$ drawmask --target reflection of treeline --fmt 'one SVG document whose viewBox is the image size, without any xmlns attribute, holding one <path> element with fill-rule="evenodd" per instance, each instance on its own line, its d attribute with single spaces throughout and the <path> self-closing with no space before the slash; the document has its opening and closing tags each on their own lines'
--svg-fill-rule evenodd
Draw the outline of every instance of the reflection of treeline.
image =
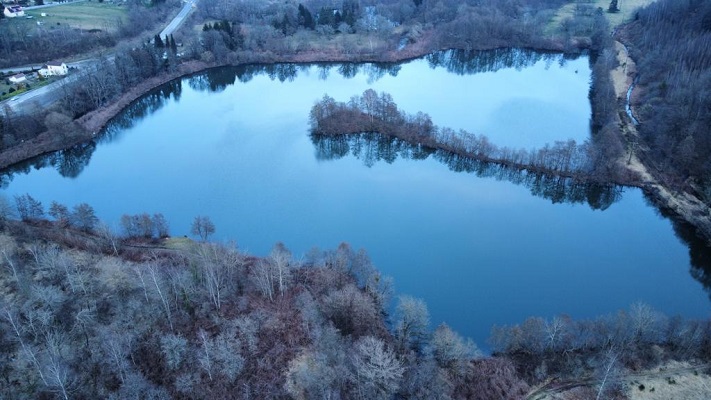
<svg viewBox="0 0 711 400">
<path fill-rule="evenodd" d="M 691 276 L 702 284 L 705 291 L 711 296 L 711 248 L 707 240 L 698 235 L 698 228 L 681 218 L 672 210 L 661 205 L 656 204 L 657 200 L 647 197 L 647 201 L 651 203 L 661 216 L 669 219 L 672 223 L 673 229 L 676 235 L 688 249 L 689 253 L 690 267 L 690 272 Z"/>
<path fill-rule="evenodd" d="M 71 178 L 77 177 L 89 163 L 92 155 L 96 148 L 96 142 L 90 141 L 79 144 L 67 149 L 35 157 L 13 165 L 11 167 L 4 169 L 0 173 L 0 187 L 7 187 L 13 179 L 16 174 L 28 174 L 33 170 L 52 167 L 56 169 L 61 176 Z"/>
<path fill-rule="evenodd" d="M 332 71 L 346 78 L 352 78 L 359 74 L 365 74 L 369 82 L 374 82 L 387 75 L 396 77 L 404 63 L 322 63 L 310 64 L 283 63 L 279 64 L 249 64 L 236 67 L 215 68 L 184 79 L 193 90 L 219 92 L 238 81 L 245 83 L 260 75 L 282 82 L 294 80 L 299 74 L 315 68 L 320 79 L 327 79 Z M 449 50 L 430 54 L 426 58 L 432 68 L 443 67 L 450 72 L 461 74 L 471 74 L 513 67 L 518 68 L 531 65 L 542 59 L 562 62 L 564 56 L 548 54 L 522 49 L 500 49 L 488 51 Z M 171 97 L 178 101 L 182 91 L 183 79 L 176 79 L 158 87 L 132 103 L 111 120 L 98 136 L 98 142 L 111 141 L 141 120 L 166 105 Z M 6 116 L 2 125 L 4 144 L 8 146 L 50 127 L 55 134 L 71 135 L 65 132 L 80 129 L 70 121 L 69 117 L 55 112 L 46 117 L 44 122 L 36 115 L 16 115 Z M 116 84 L 115 78 L 102 78 L 97 80 L 79 81 L 65 88 L 65 95 L 61 103 L 77 111 L 84 110 L 85 101 L 104 101 L 127 87 Z M 15 173 L 28 170 L 27 165 L 39 167 L 64 163 L 78 165 L 87 163 L 68 159 L 77 150 L 73 148 L 55 155 L 36 158 L 12 167 L 9 171 Z M 155 51 L 150 46 L 116 55 L 121 61 L 112 66 L 104 62 L 97 71 L 111 75 L 123 70 L 126 74 L 132 70 L 129 56 L 145 56 Z M 81 171 L 74 168 L 71 176 L 76 176 Z M 91 92 L 95 97 L 88 96 L 85 92 Z M 150 74 L 150 70 L 144 70 L 144 74 Z M 63 116 L 67 121 L 57 119 Z M 87 155 L 81 151 L 81 158 Z"/>
<path fill-rule="evenodd" d="M 313 106 L 310 116 L 312 133 L 322 135 L 335 135 L 366 132 L 376 132 L 394 137 L 409 142 L 484 162 L 499 164 L 508 168 L 523 170 L 535 173 L 543 173 L 572 178 L 587 179 L 591 169 L 587 156 L 587 144 L 577 145 L 574 140 L 560 141 L 537 150 L 512 149 L 507 147 L 499 147 L 491 143 L 487 137 L 470 133 L 462 130 L 458 131 L 445 127 L 441 128 L 434 125 L 428 115 L 421 112 L 415 115 L 409 115 L 399 110 L 388 93 L 379 94 L 368 88 L 361 97 L 355 96 L 348 103 L 338 102 L 327 96 Z"/>
<path fill-rule="evenodd" d="M 632 57 L 636 62 L 639 73 L 638 87 L 633 94 L 634 111 L 640 122 L 638 129 L 649 148 L 647 160 L 656 167 L 654 172 L 663 183 L 675 188 L 695 192 L 710 203 L 711 199 L 711 99 L 709 92 L 711 84 L 711 2 L 700 0 L 681 1 L 666 0 L 653 3 L 637 12 L 635 20 L 620 33 L 627 43 Z"/>
<path fill-rule="evenodd" d="M 249 64 L 236 67 L 229 67 L 214 69 L 202 74 L 191 77 L 189 81 L 190 86 L 197 90 L 221 91 L 228 86 L 234 84 L 235 78 L 241 82 L 248 82 L 256 76 L 265 75 L 272 80 L 277 80 L 281 82 L 291 81 L 297 77 L 300 72 L 306 71 L 316 66 L 319 78 L 326 79 L 333 71 L 346 78 L 352 78 L 361 73 L 366 75 L 369 82 L 374 82 L 387 75 L 396 77 L 405 62 L 385 63 L 323 63 L 299 64 L 291 63 L 261 64 Z M 468 75 L 485 72 L 492 72 L 506 68 L 514 68 L 518 69 L 530 66 L 542 60 L 549 62 L 564 62 L 567 56 L 556 53 L 547 53 L 530 49 L 510 48 L 478 51 L 472 50 L 454 50 L 439 51 L 428 54 L 425 58 L 432 69 L 443 67 L 449 72 L 461 75 Z"/>
<path fill-rule="evenodd" d="M 281 82 L 292 81 L 300 74 L 316 67 L 319 78 L 326 80 L 332 71 L 346 78 L 352 78 L 361 73 L 366 75 L 369 82 L 374 82 L 387 75 L 396 77 L 404 63 L 278 63 L 274 64 L 249 64 L 240 66 L 217 68 L 187 77 L 187 83 L 193 90 L 219 92 L 234 84 L 237 80 L 243 83 L 247 83 L 257 76 L 265 75 L 272 80 L 277 80 Z M 547 53 L 526 49 L 514 49 L 507 48 L 482 51 L 450 50 L 435 52 L 424 57 L 432 68 L 443 67 L 449 72 L 461 75 L 467 75 L 485 72 L 491 72 L 506 68 L 524 68 L 543 60 L 550 62 L 564 62 L 566 56 L 556 53 Z M 140 120 L 161 108 L 169 97 L 179 99 L 182 88 L 182 78 L 167 83 L 152 91 L 133 103 L 112 120 L 105 130 L 109 133 L 130 127 Z"/>
<path fill-rule="evenodd" d="M 570 193 L 569 199 L 581 198 L 576 189 L 592 183 L 597 187 L 605 187 L 610 185 L 597 185 L 610 177 L 599 174 L 590 161 L 591 146 L 586 143 L 578 145 L 574 140 L 560 141 L 536 150 L 513 149 L 494 145 L 484 136 L 435 126 L 428 115 L 421 113 L 409 115 L 399 110 L 389 94 L 383 93 L 379 95 L 374 90 L 367 90 L 363 95 L 354 97 L 347 103 L 338 102 L 327 96 L 315 104 L 311 111 L 310 122 L 315 143 L 322 141 L 321 137 L 330 137 L 367 132 L 374 132 L 395 138 L 416 148 L 404 154 L 426 154 L 428 150 L 454 170 L 475 172 L 482 176 L 495 176 L 535 187 L 541 185 L 558 188 L 549 193 Z M 338 154 L 346 154 L 351 145 L 344 143 L 327 144 Z M 359 139 L 353 142 L 354 156 L 359 154 Z M 609 191 L 612 200 L 617 197 L 619 188 Z M 393 156 L 386 150 L 385 159 Z M 366 163 L 370 156 L 365 154 Z M 549 192 L 544 190 L 539 193 Z"/>
<path fill-rule="evenodd" d="M 528 188 L 533 195 L 548 199 L 555 203 L 585 203 L 594 209 L 605 209 L 621 198 L 622 190 L 621 186 L 591 181 L 582 181 L 571 178 L 527 171 L 508 167 L 502 164 L 487 162 L 442 150 L 438 150 L 419 144 L 413 144 L 397 138 L 376 133 L 362 133 L 358 134 L 330 135 L 312 134 L 311 139 L 316 149 L 316 157 L 321 160 L 332 160 L 341 158 L 350 154 L 362 160 L 365 165 L 370 167 L 380 160 L 391 164 L 399 157 L 405 159 L 425 159 L 431 156 L 449 167 L 451 171 L 472 173 L 479 177 L 492 178 L 503 180 Z"/>
<path fill-rule="evenodd" d="M 112 119 L 102 131 L 99 137 L 99 142 L 109 142 L 115 140 L 117 136 L 132 127 L 146 117 L 157 111 L 167 104 L 169 99 L 179 100 L 182 92 L 182 79 L 176 79 L 161 86 L 143 96 L 121 111 L 117 116 Z"/>
<path fill-rule="evenodd" d="M 566 56 L 558 53 L 547 53 L 530 49 L 514 48 L 501 48 L 490 50 L 481 51 L 473 50 L 451 50 L 432 53 L 426 56 L 426 58 L 432 68 L 443 67 L 450 72 L 460 75 L 466 75 L 484 72 L 494 72 L 501 69 L 508 68 L 513 68 L 520 69 L 531 66 L 541 60 L 545 60 L 549 62 L 556 61 L 562 62 Z"/>
</svg>

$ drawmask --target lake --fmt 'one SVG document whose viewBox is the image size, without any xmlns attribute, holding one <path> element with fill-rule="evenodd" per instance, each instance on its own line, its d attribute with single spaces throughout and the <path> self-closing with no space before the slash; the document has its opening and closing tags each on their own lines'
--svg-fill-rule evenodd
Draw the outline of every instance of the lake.
<svg viewBox="0 0 711 400">
<path fill-rule="evenodd" d="M 327 144 L 311 139 L 308 129 L 309 109 L 325 94 L 343 102 L 369 88 L 390 93 L 400 108 L 410 113 L 427 112 L 435 124 L 487 135 L 494 144 L 529 149 L 559 140 L 585 141 L 589 136 L 590 104 L 588 98 L 591 73 L 588 57 L 571 58 L 520 50 L 501 50 L 490 52 L 443 52 L 401 64 L 344 64 L 253 66 L 217 69 L 170 83 L 150 93 L 120 115 L 94 143 L 41 158 L 4 177 L 6 196 L 29 193 L 48 206 L 52 199 L 70 206 L 84 201 L 92 205 L 101 219 L 117 228 L 121 214 L 162 213 L 169 219 L 172 235 L 187 235 L 194 215 L 209 215 L 218 228 L 214 240 L 235 240 L 243 251 L 263 256 L 280 240 L 298 257 L 315 247 L 334 250 L 342 241 L 367 250 L 377 268 L 394 279 L 396 292 L 424 299 L 429 306 L 433 327 L 444 321 L 485 348 L 491 325 L 520 323 L 528 316 L 550 317 L 563 313 L 579 319 L 614 313 L 640 300 L 670 315 L 707 318 L 711 309 L 702 270 L 692 265 L 688 246 L 676 236 L 671 222 L 646 203 L 640 190 L 611 187 L 579 187 L 519 174 L 505 174 L 494 168 L 462 166 L 439 154 L 417 155 L 395 143 L 365 135 Z"/>
</svg>

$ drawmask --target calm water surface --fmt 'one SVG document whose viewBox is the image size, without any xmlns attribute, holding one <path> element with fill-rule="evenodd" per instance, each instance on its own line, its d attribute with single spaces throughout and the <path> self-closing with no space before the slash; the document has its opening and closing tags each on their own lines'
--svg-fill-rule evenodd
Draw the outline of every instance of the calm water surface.
<svg viewBox="0 0 711 400">
<path fill-rule="evenodd" d="M 390 93 L 397 104 L 408 112 L 426 111 L 438 125 L 485 134 L 496 144 L 528 148 L 571 138 L 581 142 L 588 138 L 590 69 L 586 57 L 570 60 L 557 55 L 504 51 L 480 55 L 445 53 L 399 65 L 276 66 L 218 70 L 172 83 L 142 100 L 115 121 L 99 144 L 43 159 L 44 168 L 14 175 L 4 190 L 8 195 L 29 193 L 47 205 L 54 199 L 70 206 L 83 201 L 93 205 L 101 219 L 117 225 L 121 214 L 161 212 L 170 220 L 172 235 L 187 235 L 193 216 L 208 215 L 217 223 L 217 240 L 236 240 L 239 246 L 252 254 L 265 255 L 276 241 L 282 241 L 298 256 L 312 248 L 335 249 L 341 241 L 367 250 L 377 268 L 395 279 L 396 291 L 422 298 L 429 304 L 433 325 L 445 322 L 484 346 L 492 325 L 517 323 L 532 315 L 548 317 L 563 313 L 580 318 L 615 312 L 641 300 L 668 314 L 708 318 L 711 308 L 701 283 L 690 276 L 689 249 L 675 236 L 671 223 L 647 206 L 639 190 L 618 190 L 593 208 L 584 201 L 552 203 L 549 196 L 533 195 L 540 187 L 453 171 L 433 156 L 420 160 L 390 154 L 382 158 L 377 144 L 367 145 L 365 151 L 323 155 L 308 136 L 308 113 L 313 103 L 327 93 L 341 102 L 370 88 Z"/>
</svg>

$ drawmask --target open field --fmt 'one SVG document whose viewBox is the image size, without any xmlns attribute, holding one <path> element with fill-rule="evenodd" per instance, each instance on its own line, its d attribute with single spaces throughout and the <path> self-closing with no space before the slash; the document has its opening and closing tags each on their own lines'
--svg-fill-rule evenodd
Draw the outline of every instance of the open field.
<svg viewBox="0 0 711 400">
<path fill-rule="evenodd" d="M 585 5 L 591 5 L 597 8 L 602 8 L 604 14 L 608 19 L 610 26 L 614 28 L 632 19 L 636 9 L 652 3 L 655 0 L 618 0 L 618 7 L 620 11 L 616 13 L 608 13 L 607 11 L 610 4 L 610 0 L 579 0 L 563 6 L 554 17 L 551 22 L 548 28 L 554 28 L 559 26 L 562 21 L 573 16 L 574 10 L 578 4 Z"/>
<path fill-rule="evenodd" d="M 69 4 L 52 7 L 30 10 L 26 10 L 26 16 L 30 16 L 34 18 L 17 19 L 17 23 L 23 23 L 36 26 L 39 21 L 45 28 L 50 29 L 58 25 L 68 25 L 72 27 L 87 30 L 98 29 L 108 31 L 116 30 L 121 22 L 124 22 L 127 18 L 127 7 L 105 3 L 87 2 L 81 3 Z M 44 12 L 47 16 L 41 17 Z"/>
<path fill-rule="evenodd" d="M 616 27 L 632 19 L 637 8 L 645 6 L 654 2 L 654 0 L 618 0 L 618 7 L 620 11 L 616 13 L 605 13 L 612 27 Z M 609 1 L 605 0 L 598 0 L 594 2 L 597 3 L 598 7 L 602 7 L 605 11 L 609 6 Z"/>
</svg>

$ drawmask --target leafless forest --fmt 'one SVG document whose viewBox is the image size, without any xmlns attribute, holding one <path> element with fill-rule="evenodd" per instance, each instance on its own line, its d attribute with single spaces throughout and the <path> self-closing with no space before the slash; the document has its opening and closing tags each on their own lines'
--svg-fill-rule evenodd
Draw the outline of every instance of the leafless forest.
<svg viewBox="0 0 711 400">
<path fill-rule="evenodd" d="M 711 354 L 710 324 L 667 317 L 642 304 L 634 304 L 629 311 L 588 321 L 575 321 L 562 315 L 551 320 L 531 318 L 516 326 L 493 328 L 491 341 L 493 356 L 483 356 L 475 344 L 443 325 L 431 329 L 427 307 L 421 300 L 404 295 L 397 296 L 394 312 L 387 307 L 393 295 L 390 280 L 376 271 L 364 250 L 357 250 L 344 243 L 334 250 L 314 250 L 298 261 L 283 244 L 277 243 L 263 259 L 246 255 L 233 245 L 207 242 L 216 227 L 207 216 L 193 219 L 192 239 L 169 238 L 169 226 L 163 215 L 123 215 L 120 232 L 114 232 L 97 220 L 90 205 L 67 206 L 54 202 L 47 208 L 28 194 L 0 202 L 0 252 L 2 267 L 0 271 L 0 396 L 13 399 L 178 398 L 311 398 L 518 399 L 547 378 L 574 379 L 641 369 L 669 360 L 708 359 Z M 600 380 L 584 390 L 615 397 L 618 385 Z"/>
</svg>

